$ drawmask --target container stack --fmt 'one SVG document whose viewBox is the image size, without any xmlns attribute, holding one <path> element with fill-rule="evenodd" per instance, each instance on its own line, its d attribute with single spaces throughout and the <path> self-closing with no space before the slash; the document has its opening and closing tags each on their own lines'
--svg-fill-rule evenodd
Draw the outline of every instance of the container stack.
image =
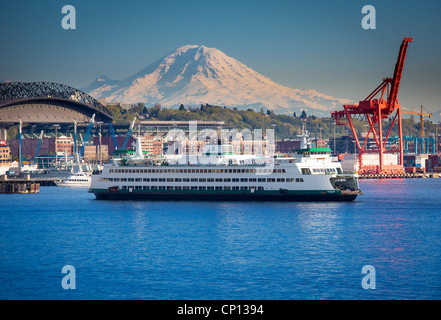
<svg viewBox="0 0 441 320">
<path fill-rule="evenodd" d="M 426 161 L 426 171 L 429 172 L 437 172 L 437 173 L 441 172 L 441 155 L 429 155 L 427 160 Z"/>
</svg>

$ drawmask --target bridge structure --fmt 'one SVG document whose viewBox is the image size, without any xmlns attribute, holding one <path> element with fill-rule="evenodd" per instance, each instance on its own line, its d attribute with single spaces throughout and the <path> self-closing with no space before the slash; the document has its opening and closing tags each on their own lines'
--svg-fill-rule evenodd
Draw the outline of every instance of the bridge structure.
<svg viewBox="0 0 441 320">
<path fill-rule="evenodd" d="M 9 82 L 5 83 L 0 83 L 0 128 L 4 129 L 19 123 L 19 122 L 35 124 L 48 123 L 85 123 L 89 122 L 94 113 L 95 115 L 95 120 L 107 123 L 112 121 L 112 114 L 104 108 L 101 103 L 89 95 L 77 89 L 63 84 L 47 82 Z"/>
</svg>

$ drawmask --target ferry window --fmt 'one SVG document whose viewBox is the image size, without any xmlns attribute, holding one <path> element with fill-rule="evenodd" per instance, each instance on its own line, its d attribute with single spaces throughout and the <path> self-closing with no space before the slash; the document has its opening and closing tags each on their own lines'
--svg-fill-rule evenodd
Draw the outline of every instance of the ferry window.
<svg viewBox="0 0 441 320">
<path fill-rule="evenodd" d="M 213 178 L 209 178 L 208 177 L 207 182 L 214 182 L 214 179 Z"/>
<path fill-rule="evenodd" d="M 225 177 L 224 182 L 231 182 L 231 179 L 230 178 L 226 178 Z"/>
<path fill-rule="evenodd" d="M 231 173 L 234 171 L 232 169 L 228 169 L 228 172 Z"/>
<path fill-rule="evenodd" d="M 183 190 L 189 190 L 190 189 L 189 186 L 183 186 L 183 188 L 182 186 Z"/>
<path fill-rule="evenodd" d="M 212 186 L 207 186 L 207 190 L 214 190 L 214 187 Z"/>
<path fill-rule="evenodd" d="M 145 182 L 149 182 L 150 180 L 150 178 L 143 178 L 144 183 Z"/>
<path fill-rule="evenodd" d="M 216 178 L 215 181 L 218 182 L 222 182 L 222 178 Z"/>
<path fill-rule="evenodd" d="M 267 182 L 275 182 L 275 179 L 273 178 L 269 178 L 268 177 Z"/>
<path fill-rule="evenodd" d="M 217 190 L 222 190 L 222 187 L 218 186 L 214 188 Z"/>
<path fill-rule="evenodd" d="M 264 190 L 264 188 L 260 186 L 256 189 L 259 190 Z"/>
<path fill-rule="evenodd" d="M 136 173 L 139 173 L 139 169 L 136 169 Z"/>
<path fill-rule="evenodd" d="M 121 182 L 126 182 L 127 180 L 127 178 L 121 178 Z"/>
<path fill-rule="evenodd" d="M 294 182 L 294 178 L 288 178 L 287 177 L 286 182 Z"/>
<path fill-rule="evenodd" d="M 244 186 L 246 187 L 240 187 L 241 190 L 248 190 L 248 187 Z"/>
<path fill-rule="evenodd" d="M 239 179 L 238 178 L 234 178 L 233 177 L 232 182 L 239 182 Z"/>
<path fill-rule="evenodd" d="M 143 190 L 148 190 L 149 188 L 149 186 L 143 186 Z"/>
<path fill-rule="evenodd" d="M 201 178 L 200 177 L 199 182 L 206 182 L 206 179 L 205 178 Z"/>
<path fill-rule="evenodd" d="M 286 170 L 285 169 L 281 169 L 282 171 L 282 173 L 286 173 Z"/>
<path fill-rule="evenodd" d="M 239 180 L 242 182 L 248 182 L 248 179 L 247 178 L 243 178 Z"/>
<path fill-rule="evenodd" d="M 279 178 L 278 177 L 277 182 L 285 182 L 285 179 L 283 178 Z"/>
<path fill-rule="evenodd" d="M 159 178 L 159 182 L 165 182 L 165 178 Z"/>
<path fill-rule="evenodd" d="M 167 182 L 173 182 L 174 179 L 172 178 L 167 178 Z"/>
<path fill-rule="evenodd" d="M 194 169 L 190 170 L 193 172 L 191 173 L 196 173 L 196 170 Z"/>
<path fill-rule="evenodd" d="M 128 182 L 133 182 L 134 180 L 134 178 L 128 178 Z"/>
<path fill-rule="evenodd" d="M 238 186 L 234 186 L 233 188 L 232 186 L 232 190 L 239 190 L 239 187 Z"/>
<path fill-rule="evenodd" d="M 183 182 L 188 182 L 191 180 L 188 178 L 183 178 Z"/>
<path fill-rule="evenodd" d="M 150 169 L 147 170 L 148 173 L 152 173 L 152 170 Z"/>
<path fill-rule="evenodd" d="M 122 186 L 123 191 L 124 190 L 127 189 L 127 186 Z"/>
<path fill-rule="evenodd" d="M 114 178 L 114 182 L 119 182 L 120 180 L 120 178 Z"/>
<path fill-rule="evenodd" d="M 197 186 L 193 186 L 192 185 L 191 190 L 196 190 L 199 188 Z"/>
<path fill-rule="evenodd" d="M 171 186 L 167 186 L 167 190 L 173 190 L 173 187 Z"/>
<path fill-rule="evenodd" d="M 231 187 L 227 186 L 226 187 L 225 185 L 224 190 L 231 190 Z"/>
<path fill-rule="evenodd" d="M 337 173 L 340 174 L 342 173 L 342 170 L 339 168 L 337 168 Z"/>
<path fill-rule="evenodd" d="M 175 182 L 180 182 L 183 180 L 181 178 L 177 178 L 176 177 Z"/>
<path fill-rule="evenodd" d="M 165 190 L 165 186 L 159 186 L 159 188 L 158 186 L 159 190 Z"/>
<path fill-rule="evenodd" d="M 202 186 L 198 188 L 200 189 L 198 190 L 206 190 L 206 187 Z"/>
<path fill-rule="evenodd" d="M 157 190 L 157 187 L 155 186 L 151 186 L 150 189 L 153 190 Z"/>
<path fill-rule="evenodd" d="M 108 178 L 108 182 L 109 181 L 113 182 L 113 178 Z"/>
<path fill-rule="evenodd" d="M 142 178 L 135 178 L 135 181 L 138 182 L 142 181 Z"/>
<path fill-rule="evenodd" d="M 158 178 L 151 178 L 151 182 L 157 182 L 158 180 Z"/>
<path fill-rule="evenodd" d="M 304 182 L 303 178 L 296 178 L 296 182 Z"/>
<path fill-rule="evenodd" d="M 310 169 L 308 168 L 302 168 L 301 170 L 303 175 L 310 175 L 311 173 Z"/>
<path fill-rule="evenodd" d="M 258 182 L 265 182 L 265 178 L 258 178 Z"/>
<path fill-rule="evenodd" d="M 255 182 L 258 180 L 255 178 L 251 178 L 250 177 L 249 182 Z"/>
<path fill-rule="evenodd" d="M 191 182 L 198 182 L 198 179 L 196 178 L 191 178 Z"/>
</svg>

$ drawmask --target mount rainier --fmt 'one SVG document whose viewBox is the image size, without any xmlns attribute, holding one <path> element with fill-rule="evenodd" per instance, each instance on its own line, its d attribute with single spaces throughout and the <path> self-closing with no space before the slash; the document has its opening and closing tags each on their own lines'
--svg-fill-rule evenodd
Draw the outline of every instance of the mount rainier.
<svg viewBox="0 0 441 320">
<path fill-rule="evenodd" d="M 151 104 L 159 103 L 166 107 L 177 107 L 181 104 L 192 105 L 208 104 L 246 109 L 251 108 L 257 111 L 263 107 L 274 111 L 280 114 L 290 114 L 304 110 L 309 114 L 314 114 L 320 116 L 329 116 L 329 112 L 340 108 L 342 104 L 350 103 L 350 100 L 337 98 L 320 93 L 312 89 L 303 90 L 290 88 L 279 84 L 253 70 L 237 60 L 228 56 L 218 49 L 195 45 L 186 45 L 179 48 L 148 66 L 139 72 L 121 81 L 109 79 L 105 76 L 101 76 L 83 90 L 98 99 L 105 98 L 108 103 L 117 102 L 132 104 L 140 102 Z"/>
</svg>

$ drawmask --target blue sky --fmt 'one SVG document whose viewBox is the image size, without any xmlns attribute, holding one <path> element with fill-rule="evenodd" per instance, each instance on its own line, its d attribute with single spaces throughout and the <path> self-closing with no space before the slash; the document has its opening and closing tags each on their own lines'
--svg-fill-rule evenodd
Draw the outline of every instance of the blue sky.
<svg viewBox="0 0 441 320">
<path fill-rule="evenodd" d="M 399 47 L 404 36 L 411 36 L 415 39 L 410 45 L 398 98 L 404 107 L 424 105 L 428 111 L 441 110 L 441 61 L 441 18 L 441 1 L 362 1 L 354 0 L 316 1 L 261 1 L 257 0 L 187 1 L 113 1 L 70 1 L 29 1 L 1 1 L 0 8 L 0 81 L 48 81 L 59 82 L 79 88 L 86 86 L 103 73 L 113 79 L 122 79 L 133 74 L 178 47 L 188 44 L 196 44 L 214 47 L 283 85 L 301 89 L 312 88 L 323 93 L 356 101 L 362 100 L 386 77 L 392 76 Z M 361 8 L 368 3 L 376 8 L 376 30 L 364 30 L 361 26 L 362 15 Z M 68 3 L 76 8 L 76 30 L 63 30 L 61 8 Z"/>
</svg>

